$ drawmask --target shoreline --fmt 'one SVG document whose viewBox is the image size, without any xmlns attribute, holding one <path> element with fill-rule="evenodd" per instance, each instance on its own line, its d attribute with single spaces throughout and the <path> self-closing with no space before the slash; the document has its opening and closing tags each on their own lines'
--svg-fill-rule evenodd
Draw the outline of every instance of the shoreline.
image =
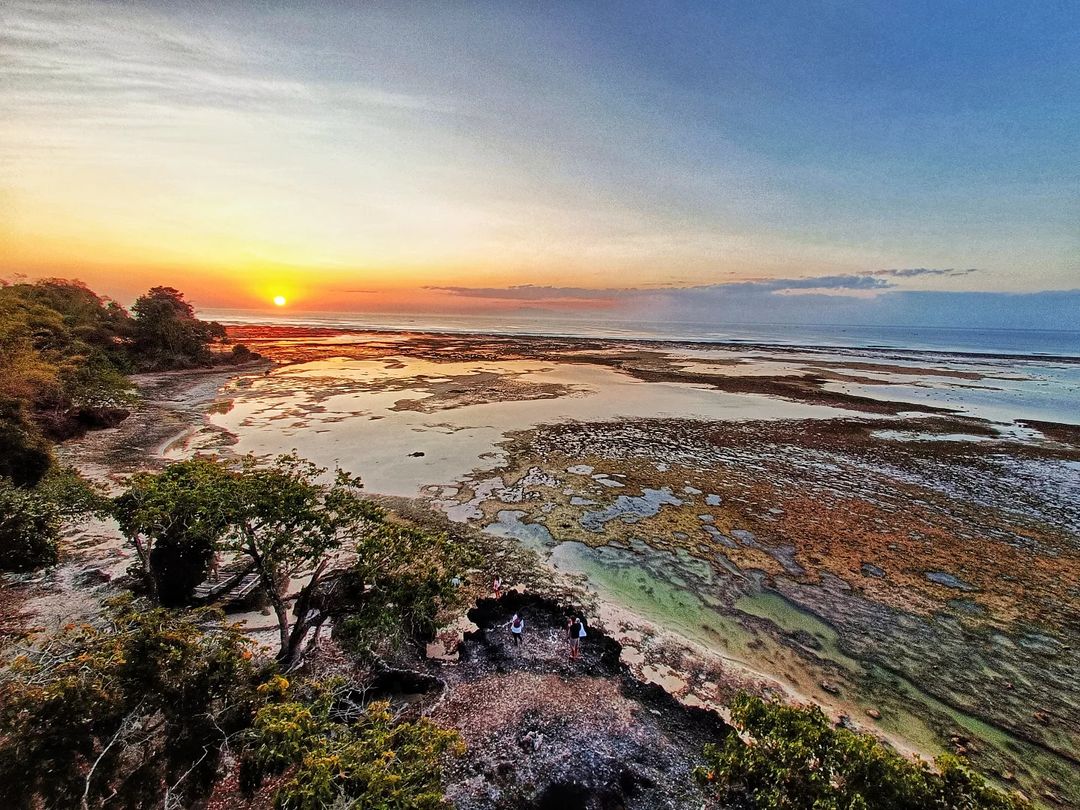
<svg viewBox="0 0 1080 810">
<path fill-rule="evenodd" d="M 882 710 L 887 719 L 902 706 L 921 703 L 921 699 L 898 693 L 861 693 L 853 680 L 841 696 L 819 696 L 826 677 L 830 683 L 837 683 L 828 666 L 821 670 L 809 669 L 793 682 L 783 674 L 784 661 L 795 661 L 796 649 L 784 647 L 790 642 L 779 636 L 795 638 L 799 645 L 806 636 L 792 636 L 783 623 L 767 614 L 748 620 L 752 626 L 776 621 L 779 635 L 768 641 L 771 650 L 779 650 L 781 657 L 775 660 L 772 671 L 726 655 L 723 650 L 712 650 L 705 644 L 637 611 L 633 606 L 608 599 L 590 585 L 589 591 L 600 626 L 624 648 L 623 662 L 639 682 L 653 684 L 687 706 L 700 706 L 715 710 L 724 718 L 724 704 L 734 689 L 747 687 L 759 694 L 783 694 L 785 702 L 810 702 L 822 705 L 834 720 L 852 724 L 883 738 L 903 753 L 933 754 L 950 748 L 945 741 L 948 725 L 943 726 L 936 717 L 934 727 L 935 747 L 927 747 L 924 736 L 914 738 L 900 731 L 869 724 L 863 716 L 864 709 Z M 224 400 L 250 396 L 249 386 L 241 386 L 225 391 L 232 381 L 249 374 L 257 388 L 264 384 L 258 381 L 276 368 L 286 370 L 292 364 L 347 355 L 339 351 L 350 346 L 367 347 L 364 343 L 313 342 L 305 347 L 300 339 L 299 356 L 275 360 L 273 350 L 265 351 L 271 359 L 238 367 L 219 367 L 139 376 L 136 381 L 145 394 L 145 400 L 129 419 L 116 428 L 96 432 L 61 445 L 61 453 L 97 479 L 113 484 L 137 469 L 152 469 L 171 458 L 180 458 L 199 451 L 227 453 L 240 434 L 210 420 Z M 576 354 L 560 355 L 568 347 L 568 341 L 540 338 L 506 337 L 477 339 L 471 347 L 462 335 L 386 332 L 359 332 L 367 338 L 382 337 L 371 341 L 372 354 L 365 359 L 384 359 L 401 353 L 435 363 L 480 357 L 516 359 L 522 353 L 549 363 L 556 362 L 598 364 L 635 376 L 624 367 L 628 361 L 657 365 L 656 357 L 647 351 L 624 352 L 628 344 L 642 349 L 641 341 L 591 340 L 588 346 L 575 348 Z M 109 546 L 100 526 L 76 536 L 72 555 L 65 554 L 58 569 L 68 567 L 63 571 L 50 573 L 51 582 L 38 583 L 32 587 L 52 588 L 52 599 L 38 605 L 66 613 L 56 615 L 67 618 L 80 601 L 70 598 L 77 589 L 82 601 L 97 599 L 113 574 L 97 585 L 86 586 L 79 583 L 92 570 L 102 570 L 102 562 L 112 561 L 105 569 L 118 573 L 127 561 L 123 554 Z M 831 432 L 834 427 L 842 427 L 835 417 L 821 427 L 822 434 L 811 436 L 793 426 L 792 420 L 770 422 L 768 441 L 774 442 L 788 436 L 809 448 L 808 439 L 813 438 L 814 452 L 840 450 L 851 452 L 853 448 L 870 448 L 877 443 L 872 425 L 858 421 L 859 413 L 848 413 L 857 422 L 858 430 L 844 429 L 842 435 Z M 558 491 L 545 489 L 546 483 L 515 484 L 507 477 L 505 487 L 522 486 L 523 503 L 536 499 L 528 509 L 540 503 L 560 501 L 558 513 L 550 512 L 551 526 L 568 514 L 576 526 L 577 516 L 567 510 L 574 504 L 562 504 Z M 608 473 L 620 470 L 618 478 L 630 487 L 621 491 L 634 494 L 639 486 L 659 487 L 672 483 L 661 479 L 667 472 L 657 467 L 658 482 L 652 482 L 639 466 L 623 466 L 606 460 L 599 468 Z M 472 403 L 459 401 L 456 388 L 471 385 L 471 377 L 451 377 L 447 382 L 432 381 L 433 389 L 425 389 L 436 402 L 443 396 L 449 412 Z M 737 429 L 733 423 L 717 447 L 735 449 L 744 446 L 752 449 L 759 441 L 753 423 Z M 762 546 L 741 549 L 717 548 L 737 562 L 740 569 L 750 571 L 741 554 L 756 571 L 766 562 L 774 568 L 783 561 L 769 562 L 762 554 Z M 395 387 L 393 370 L 385 379 L 377 372 L 370 388 L 351 384 L 340 390 L 358 396 L 369 391 L 388 393 L 408 389 L 412 382 L 402 388 Z M 577 571 L 559 569 L 546 560 L 537 562 L 540 573 L 552 573 L 566 587 L 585 582 Z M 447 517 L 425 493 L 404 499 L 411 506 L 406 511 Z M 772 548 L 768 533 L 787 518 L 762 510 L 764 522 L 752 526 L 767 549 Z M 687 438 L 705 440 L 694 425 L 672 422 L 673 447 L 684 445 Z M 582 452 L 597 451 L 603 444 L 602 436 L 589 434 L 590 424 L 583 424 L 579 429 Z M 274 327 L 258 327 L 267 342 L 277 339 L 285 343 L 298 336 L 297 330 Z M 311 337 L 313 341 L 353 333 L 324 329 L 312 330 L 302 329 L 300 337 Z M 938 426 L 939 431 L 971 432 L 978 426 L 949 421 Z M 527 456 L 521 459 L 520 470 L 500 468 L 498 475 L 505 476 L 512 472 L 526 477 L 533 463 Z M 508 555 L 520 554 L 520 545 L 512 538 L 502 538 L 500 547 Z M 923 417 L 921 422 L 912 421 L 911 429 L 927 429 L 927 420 L 953 420 L 957 417 Z M 508 434 L 498 445 L 507 451 L 522 441 Z M 693 521 L 689 524 L 672 524 L 671 528 L 692 533 L 702 529 Z M 638 424 L 624 417 L 606 424 L 632 429 Z M 822 605 L 808 607 L 824 624 L 829 622 L 829 613 L 821 613 Z M 695 479 L 696 492 L 724 492 Z M 577 457 L 549 471 L 556 478 L 566 478 L 563 469 Z M 720 510 L 704 509 L 717 515 L 717 526 L 727 532 Z M 534 510 L 529 522 L 546 521 L 545 514 Z M 858 587 L 880 587 L 877 579 L 869 579 Z M 654 434 L 658 426 L 654 417 L 644 428 Z M 272 432 L 280 430 L 277 423 L 271 422 L 260 428 Z M 911 449 L 912 458 L 921 457 L 922 448 L 914 444 Z M 708 695 L 699 688 L 703 682 L 714 684 Z M 499 506 L 493 501 L 490 508 L 521 509 L 518 505 Z M 641 379 L 643 392 L 650 385 L 666 385 Z M 611 484 L 611 478 L 594 486 L 600 491 Z M 481 527 L 469 520 L 469 531 L 482 531 Z M 617 443 L 610 448 L 615 459 L 620 457 Z M 904 443 L 888 440 L 884 446 L 899 447 Z M 889 582 L 900 572 L 883 563 L 891 572 Z M 514 396 L 529 398 L 534 394 L 519 391 Z M 567 449 L 566 440 L 559 440 L 555 446 Z M 721 672 L 721 677 L 705 676 L 706 672 Z M 291 389 L 287 386 L 279 394 L 288 397 Z M 430 419 L 443 419 L 435 409 Z M 656 520 L 672 513 L 665 508 Z M 953 450 L 946 454 L 940 460 L 952 459 Z M 769 683 L 752 683 L 756 678 L 765 679 Z M 964 707 L 953 705 L 952 710 L 964 712 Z M 724 503 L 735 503 L 725 494 Z M 567 533 L 555 530 L 562 540 Z M 261 430 L 257 424 L 246 432 Z M 380 491 L 372 489 L 371 494 L 378 497 Z M 504 401 L 496 397 L 490 401 L 496 403 Z M 710 666 L 714 658 L 720 666 Z M 320 411 L 311 412 L 317 419 Z M 1065 452 L 1059 447 L 1054 453 Z"/>
<path fill-rule="evenodd" d="M 1056 362 L 1080 366 L 1080 354 L 1018 352 L 1014 353 L 1002 351 L 982 352 L 956 349 L 902 348 L 887 346 L 793 342 L 789 343 L 755 340 L 708 340 L 685 338 L 598 336 L 552 333 L 509 332 L 428 328 L 407 328 L 393 329 L 380 327 L 303 325 L 276 323 L 257 324 L 223 319 L 221 323 L 232 336 L 256 336 L 259 331 L 275 333 L 283 337 L 330 337 L 353 334 L 376 336 L 402 336 L 406 335 L 482 339 L 560 341 L 584 344 L 627 345 L 668 348 L 786 351 L 814 353 L 839 352 L 853 352 L 880 355 L 896 354 L 903 358 L 927 356 L 973 360 L 1002 360 L 1028 362 Z"/>
</svg>

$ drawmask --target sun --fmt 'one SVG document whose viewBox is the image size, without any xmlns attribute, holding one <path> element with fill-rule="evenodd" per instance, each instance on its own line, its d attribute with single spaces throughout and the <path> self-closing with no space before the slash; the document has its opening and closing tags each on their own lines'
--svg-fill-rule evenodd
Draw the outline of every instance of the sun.
<svg viewBox="0 0 1080 810">
<path fill-rule="evenodd" d="M 286 297 L 282 295 L 278 295 L 273 298 L 273 303 L 277 306 L 281 307 L 286 305 L 287 301 Z"/>
</svg>

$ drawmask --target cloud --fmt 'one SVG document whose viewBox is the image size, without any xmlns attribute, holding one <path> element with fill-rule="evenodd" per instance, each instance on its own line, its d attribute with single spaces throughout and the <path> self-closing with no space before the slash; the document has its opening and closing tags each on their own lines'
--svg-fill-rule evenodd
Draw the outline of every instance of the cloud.
<svg viewBox="0 0 1080 810">
<path fill-rule="evenodd" d="M 497 306 L 503 301 L 507 315 L 516 312 L 521 301 L 553 315 L 581 315 L 591 308 L 594 316 L 644 322 L 677 322 L 713 325 L 759 323 L 854 326 L 875 325 L 903 327 L 1058 329 L 1080 329 L 1080 289 L 1022 293 L 901 289 L 899 279 L 963 276 L 980 272 L 976 269 L 899 268 L 843 274 L 774 279 L 754 279 L 696 286 L 638 287 L 600 289 L 556 286 L 523 285 L 501 288 L 446 286 L 426 288 L 462 298 L 487 300 Z"/>
<path fill-rule="evenodd" d="M 133 9 L 98 4 L 83 6 L 46 2 L 15 3 L 0 33 L 0 49 L 6 57 L 0 63 L 0 103 L 34 114 L 93 114 L 96 119 L 151 126 L 160 121 L 163 113 L 180 114 L 199 109 L 272 113 L 305 119 L 315 110 L 412 110 L 451 113 L 454 106 L 447 100 L 423 94 L 408 94 L 377 87 L 283 75 L 273 59 L 272 51 L 252 34 L 218 27 L 209 35 L 151 8 Z"/>
<path fill-rule="evenodd" d="M 974 268 L 960 270 L 924 268 L 874 270 L 856 273 L 772 279 L 759 278 L 706 285 L 611 288 L 589 288 L 536 285 L 528 284 L 505 287 L 429 286 L 424 289 L 444 292 L 459 297 L 514 301 L 545 301 L 550 302 L 600 300 L 609 301 L 622 298 L 705 293 L 780 293 L 799 290 L 870 291 L 891 289 L 898 285 L 892 279 L 926 276 L 950 277 L 967 275 L 979 271 Z"/>
<path fill-rule="evenodd" d="M 924 268 L 905 268 L 903 269 L 888 269 L 872 271 L 868 271 L 867 275 L 892 277 L 897 278 L 905 278 L 925 276 L 935 276 L 954 277 L 965 276 L 974 273 L 981 272 L 976 268 L 956 269 L 948 268 L 944 269 Z"/>
<path fill-rule="evenodd" d="M 423 289 L 445 292 L 458 297 L 479 298 L 512 301 L 549 301 L 553 302 L 571 300 L 610 300 L 624 296 L 648 292 L 639 288 L 611 289 L 599 289 L 534 285 L 529 284 L 500 288 L 480 288 L 460 286 L 428 286 Z"/>
</svg>

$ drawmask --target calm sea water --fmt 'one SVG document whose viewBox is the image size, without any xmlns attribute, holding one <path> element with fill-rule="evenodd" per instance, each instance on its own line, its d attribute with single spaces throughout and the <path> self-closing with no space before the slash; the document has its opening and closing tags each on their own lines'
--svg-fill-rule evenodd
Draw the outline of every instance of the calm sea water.
<svg viewBox="0 0 1080 810">
<path fill-rule="evenodd" d="M 246 324 L 256 323 L 338 328 L 573 337 L 585 337 L 789 345 L 945 352 L 967 352 L 996 355 L 1037 355 L 1080 358 L 1080 330 L 1047 330 L 990 329 L 768 324 L 723 325 L 682 322 L 655 323 L 592 319 L 556 319 L 514 316 L 503 317 L 300 312 L 207 309 L 199 314 L 225 323 Z"/>
</svg>

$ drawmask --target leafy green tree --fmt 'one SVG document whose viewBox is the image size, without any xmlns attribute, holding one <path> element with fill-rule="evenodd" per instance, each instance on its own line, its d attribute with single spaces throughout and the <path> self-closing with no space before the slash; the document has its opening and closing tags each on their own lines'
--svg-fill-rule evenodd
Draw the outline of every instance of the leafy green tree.
<svg viewBox="0 0 1080 810">
<path fill-rule="evenodd" d="M 338 470 L 330 483 L 320 481 L 327 471 L 292 454 L 280 457 L 270 466 L 261 466 L 251 456 L 243 460 L 233 493 L 234 522 L 222 545 L 226 551 L 249 558 L 277 617 L 280 639 L 279 662 L 286 671 L 298 662 L 307 640 L 328 617 L 320 597 L 324 578 L 336 563 L 343 564 L 348 542 L 362 537 L 385 518 L 381 509 L 362 497 L 360 479 Z M 293 601 L 288 593 L 292 581 L 305 581 Z M 293 602 L 292 619 L 288 607 Z"/>
<path fill-rule="evenodd" d="M 399 722 L 384 701 L 365 705 L 356 699 L 355 690 L 342 682 L 321 683 L 308 695 L 295 699 L 287 683 L 283 700 L 262 707 L 256 715 L 252 730 L 246 735 L 246 748 L 241 767 L 241 785 L 251 794 L 268 775 L 287 774 L 274 796 L 275 810 L 319 810 L 330 807 L 381 810 L 439 810 L 448 806 L 443 796 L 441 758 L 463 750 L 456 733 L 439 728 L 424 718 L 416 722 Z"/>
<path fill-rule="evenodd" d="M 204 577 L 215 550 L 230 560 L 246 560 L 256 575 L 279 623 L 279 663 L 287 671 L 301 659 L 306 645 L 330 615 L 345 619 L 345 635 L 352 649 L 365 652 L 376 639 L 417 638 L 434 631 L 438 609 L 453 595 L 452 579 L 463 567 L 464 553 L 443 536 L 434 536 L 389 520 L 382 510 L 362 496 L 361 480 L 340 470 L 327 482 L 325 470 L 289 454 L 267 465 L 247 456 L 234 465 L 205 457 L 170 465 L 161 473 L 135 475 L 127 491 L 114 501 L 114 512 L 125 535 L 131 539 L 152 595 L 163 604 L 183 604 Z"/>
<path fill-rule="evenodd" d="M 213 363 L 210 345 L 225 338 L 225 329 L 219 323 L 202 321 L 195 317 L 194 309 L 181 292 L 171 287 L 155 287 L 137 299 L 133 307 L 135 360 L 139 367 L 153 369 L 189 368 Z"/>
<path fill-rule="evenodd" d="M 871 736 L 833 727 L 820 709 L 793 707 L 742 694 L 733 699 L 730 707 L 733 724 L 740 734 L 732 734 L 721 744 L 705 747 L 706 767 L 698 769 L 699 778 L 714 786 L 726 805 L 743 810 L 1018 810 L 1027 806 L 1021 799 L 1000 792 L 954 757 L 939 757 L 936 770 L 924 761 L 909 761 Z"/>
<path fill-rule="evenodd" d="M 236 518 L 234 495 L 236 476 L 222 464 L 210 459 L 198 458 L 171 464 L 159 473 L 141 473 L 133 477 L 126 491 L 113 502 L 113 512 L 124 535 L 131 540 L 137 554 L 140 572 L 153 598 L 166 606 L 179 606 L 189 602 L 194 588 L 207 577 L 217 546 Z"/>
<path fill-rule="evenodd" d="M 100 626 L 74 625 L 30 648 L 0 671 L 0 806 L 7 808 L 134 808 L 187 806 L 211 786 L 221 752 L 240 731 L 248 728 L 261 701 L 256 688 L 261 680 L 244 635 L 210 612 L 172 613 L 123 598 L 111 603 L 107 618 Z"/>
<path fill-rule="evenodd" d="M 232 559 L 247 559 L 278 619 L 280 644 L 279 659 L 286 670 L 296 663 L 308 638 L 328 616 L 320 600 L 320 589 L 327 573 L 345 550 L 347 542 L 361 537 L 384 517 L 382 511 L 361 496 L 361 481 L 339 470 L 329 484 L 320 480 L 326 471 L 289 454 L 266 466 L 248 456 L 232 467 L 222 461 L 205 458 L 171 464 L 162 473 L 137 475 L 128 490 L 115 501 L 115 513 L 123 531 L 132 541 L 153 594 L 161 601 L 183 602 L 204 575 L 215 549 Z M 288 592 L 296 582 L 304 582 L 295 595 Z"/>
</svg>

